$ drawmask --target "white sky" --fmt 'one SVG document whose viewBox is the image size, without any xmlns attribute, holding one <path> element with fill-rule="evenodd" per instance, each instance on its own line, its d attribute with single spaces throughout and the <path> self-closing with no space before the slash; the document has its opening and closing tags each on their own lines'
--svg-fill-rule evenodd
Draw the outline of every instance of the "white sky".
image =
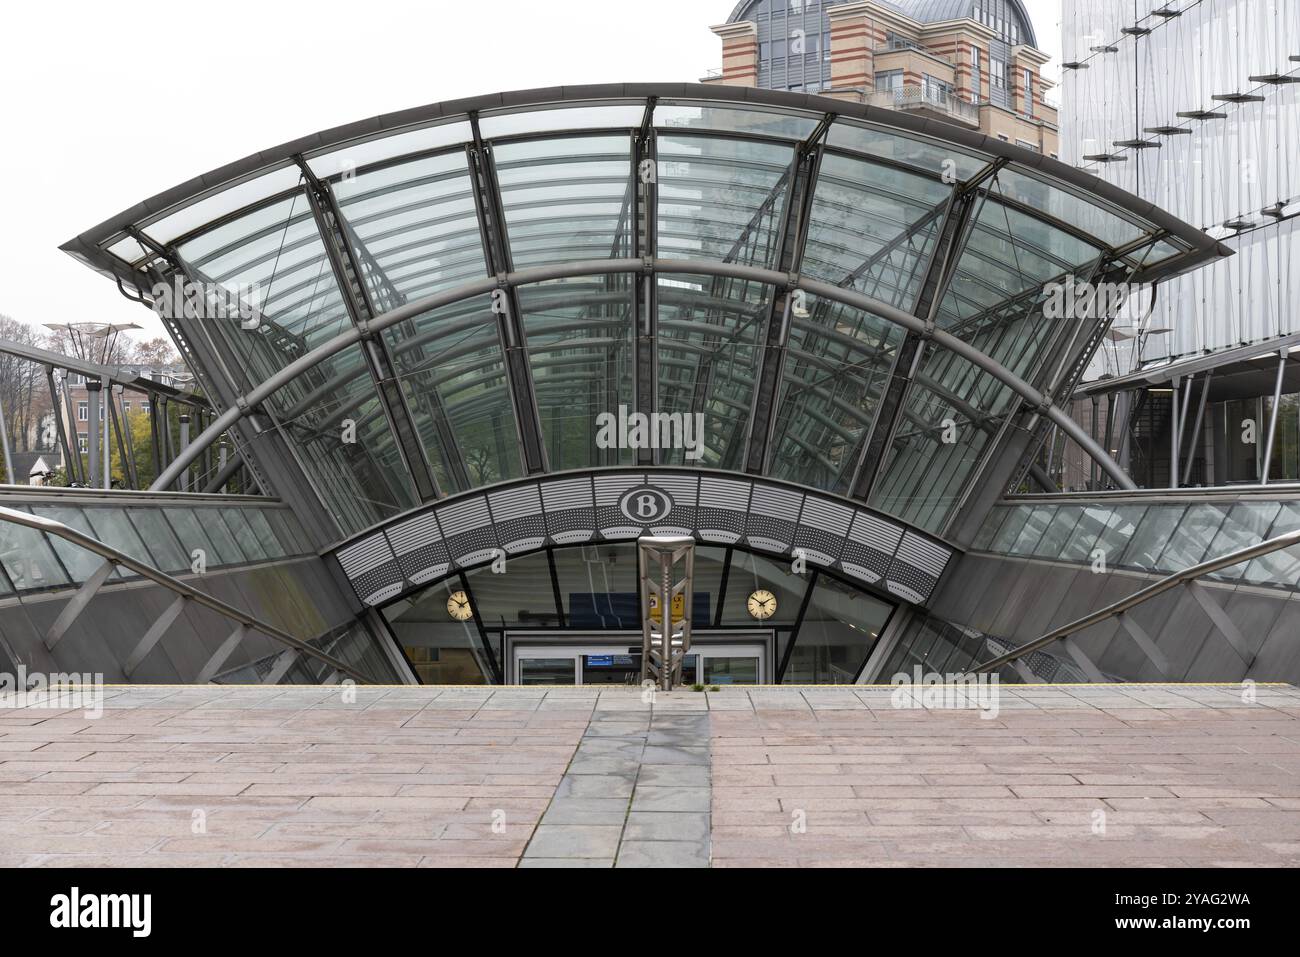
<svg viewBox="0 0 1300 957">
<path fill-rule="evenodd" d="M 161 6 L 137 6 L 93 0 L 6 6 L 6 46 L 0 59 L 0 128 L 7 133 L 0 148 L 0 312 L 29 323 L 92 320 L 139 323 L 149 336 L 163 333 L 150 311 L 121 297 L 113 284 L 57 250 L 61 243 L 145 198 L 249 153 L 328 127 L 428 103 L 487 93 L 546 86 L 614 82 L 693 81 L 720 65 L 720 42 L 707 28 L 726 19 L 735 0 L 480 0 L 476 3 L 393 0 L 290 2 L 283 0 L 173 0 Z M 1026 0 L 1041 47 L 1059 61 L 1060 0 Z"/>
</svg>

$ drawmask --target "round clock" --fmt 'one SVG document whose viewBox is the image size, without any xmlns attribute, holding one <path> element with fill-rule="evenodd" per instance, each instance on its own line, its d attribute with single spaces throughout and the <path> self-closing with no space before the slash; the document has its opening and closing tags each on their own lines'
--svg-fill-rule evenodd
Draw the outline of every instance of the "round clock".
<svg viewBox="0 0 1300 957">
<path fill-rule="evenodd" d="M 449 596 L 446 605 L 449 616 L 456 621 L 467 621 L 473 617 L 473 611 L 469 601 L 464 591 L 456 591 Z"/>
<path fill-rule="evenodd" d="M 778 604 L 776 598 L 769 590 L 759 589 L 750 594 L 747 601 L 747 609 L 752 618 L 759 620 L 765 620 L 774 615 Z"/>
</svg>

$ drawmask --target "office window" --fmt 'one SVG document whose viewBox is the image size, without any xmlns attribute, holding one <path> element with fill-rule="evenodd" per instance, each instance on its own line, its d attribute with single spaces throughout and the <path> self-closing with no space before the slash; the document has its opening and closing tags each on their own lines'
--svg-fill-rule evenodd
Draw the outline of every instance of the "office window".
<svg viewBox="0 0 1300 957">
<path fill-rule="evenodd" d="M 149 414 L 151 413 L 151 407 L 150 403 L 146 401 L 142 401 L 140 404 L 140 408 L 144 413 Z"/>
<path fill-rule="evenodd" d="M 1034 97 L 1033 72 L 1027 69 L 1024 72 L 1025 102 L 1025 114 L 1029 116 L 1034 116 Z"/>
<path fill-rule="evenodd" d="M 88 450 L 88 436 L 83 433 L 79 433 L 77 437 L 79 452 L 85 454 Z"/>
<path fill-rule="evenodd" d="M 1039 152 L 1039 148 L 1035 143 L 1021 139 L 1017 139 L 1016 144 L 1018 146 L 1035 152 Z"/>
<path fill-rule="evenodd" d="M 903 85 L 903 70 L 898 70 L 883 71 L 875 73 L 875 87 L 877 91 L 901 90 Z"/>
<path fill-rule="evenodd" d="M 1007 80 L 1007 64 L 1003 61 L 995 58 L 991 58 L 991 82 L 993 86 L 1000 88 L 1005 88 Z"/>
<path fill-rule="evenodd" d="M 971 90 L 970 99 L 972 103 L 979 103 L 980 97 L 982 79 L 981 75 L 980 52 L 978 47 L 972 46 L 970 51 L 971 71 Z"/>
<path fill-rule="evenodd" d="M 88 421 L 88 401 L 82 401 L 78 403 L 78 411 L 77 416 L 79 421 L 83 422 Z"/>
</svg>

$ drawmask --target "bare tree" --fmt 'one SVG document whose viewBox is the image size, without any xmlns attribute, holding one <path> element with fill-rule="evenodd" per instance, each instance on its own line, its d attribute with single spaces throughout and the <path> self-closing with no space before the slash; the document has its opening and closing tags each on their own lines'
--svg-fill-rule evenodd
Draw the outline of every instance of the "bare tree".
<svg viewBox="0 0 1300 957">
<path fill-rule="evenodd" d="M 52 409 L 48 391 L 44 386 L 44 370 L 40 364 L 5 353 L 0 353 L 0 402 L 3 406 L 10 439 L 15 451 L 29 451 L 40 445 L 39 426 L 41 418 Z M 0 313 L 0 338 L 24 345 L 40 347 L 44 346 L 46 337 L 36 328 Z"/>
</svg>

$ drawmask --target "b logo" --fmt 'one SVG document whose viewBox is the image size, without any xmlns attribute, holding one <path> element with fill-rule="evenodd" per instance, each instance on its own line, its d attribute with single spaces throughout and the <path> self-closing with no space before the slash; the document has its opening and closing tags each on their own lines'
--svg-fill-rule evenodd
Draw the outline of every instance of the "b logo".
<svg viewBox="0 0 1300 957">
<path fill-rule="evenodd" d="M 643 486 L 628 491 L 619 500 L 619 508 L 624 515 L 637 524 L 649 524 L 666 518 L 673 506 L 672 500 L 667 493 L 659 489 Z"/>
</svg>

